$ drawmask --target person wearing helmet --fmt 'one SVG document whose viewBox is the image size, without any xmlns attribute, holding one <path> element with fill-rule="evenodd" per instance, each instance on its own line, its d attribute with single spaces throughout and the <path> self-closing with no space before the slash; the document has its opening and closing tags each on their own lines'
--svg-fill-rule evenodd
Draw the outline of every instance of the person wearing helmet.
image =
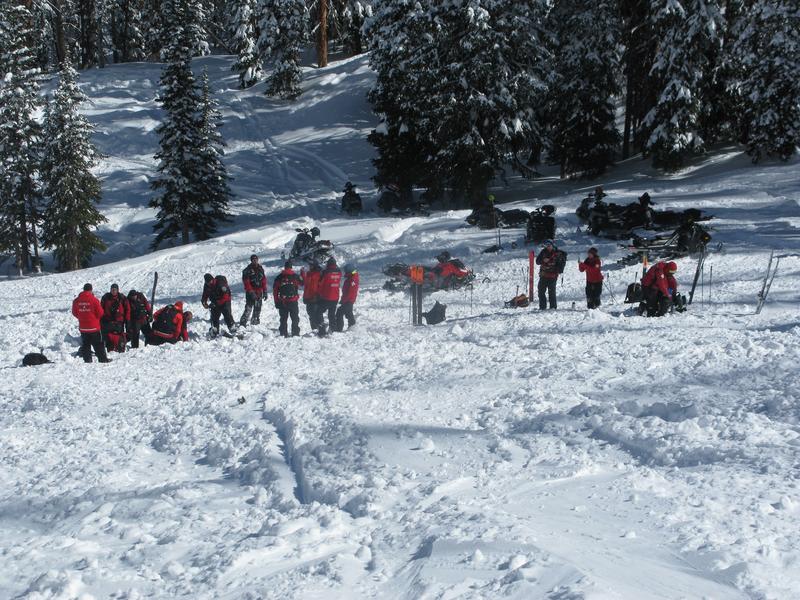
<svg viewBox="0 0 800 600">
<path fill-rule="evenodd" d="M 540 265 L 537 289 L 539 301 L 539 310 L 546 310 L 549 304 L 549 309 L 557 309 L 556 285 L 559 276 L 563 271 L 566 261 L 566 253 L 558 249 L 553 240 L 549 239 L 543 242 L 542 246 L 543 248 L 536 258 L 536 264 Z"/>
<path fill-rule="evenodd" d="M 252 325 L 258 325 L 260 322 L 260 316 L 262 305 L 262 299 L 266 292 L 267 286 L 267 278 L 263 268 L 259 263 L 258 255 L 253 254 L 250 258 L 250 262 L 246 268 L 242 271 L 242 278 L 245 292 L 246 304 L 244 311 L 239 322 L 240 326 L 246 327 L 252 312 Z"/>
<path fill-rule="evenodd" d="M 325 314 L 327 312 L 329 325 L 331 330 L 335 329 L 336 317 L 336 311 L 340 295 L 340 284 L 342 277 L 342 273 L 337 264 L 335 259 L 332 257 L 327 260 L 326 267 L 322 273 L 320 281 L 319 298 L 319 335 L 322 336 L 326 335 Z"/>
<path fill-rule="evenodd" d="M 644 308 L 648 317 L 653 316 L 662 316 L 668 313 L 673 305 L 673 301 L 677 293 L 678 285 L 674 275 L 678 269 L 675 262 L 659 261 L 649 269 L 641 281 L 644 298 Z"/>
<path fill-rule="evenodd" d="M 603 282 L 604 277 L 601 272 L 601 261 L 597 249 L 592 247 L 587 250 L 587 257 L 583 261 L 579 260 L 578 263 L 579 272 L 586 272 L 586 287 L 585 289 L 588 309 L 594 309 L 600 307 Z"/>
<path fill-rule="evenodd" d="M 345 184 L 344 191 L 344 195 L 341 201 L 341 211 L 353 217 L 362 211 L 362 201 L 360 196 L 356 191 L 356 187 L 349 181 Z"/>
<path fill-rule="evenodd" d="M 357 323 L 353 311 L 353 307 L 358 295 L 359 283 L 359 275 L 354 265 L 346 264 L 343 269 L 344 279 L 342 286 L 341 300 L 339 307 L 336 312 L 336 330 L 340 332 L 344 330 L 344 320 L 347 319 L 349 329 Z"/>
</svg>

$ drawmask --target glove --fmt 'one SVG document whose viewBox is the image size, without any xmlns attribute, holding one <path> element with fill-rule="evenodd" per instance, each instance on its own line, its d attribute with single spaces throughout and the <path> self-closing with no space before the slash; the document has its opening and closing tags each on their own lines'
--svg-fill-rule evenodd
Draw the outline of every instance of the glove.
<svg viewBox="0 0 800 600">
<path fill-rule="evenodd" d="M 274 305 L 276 309 L 279 309 L 280 307 L 278 303 L 276 302 Z"/>
</svg>

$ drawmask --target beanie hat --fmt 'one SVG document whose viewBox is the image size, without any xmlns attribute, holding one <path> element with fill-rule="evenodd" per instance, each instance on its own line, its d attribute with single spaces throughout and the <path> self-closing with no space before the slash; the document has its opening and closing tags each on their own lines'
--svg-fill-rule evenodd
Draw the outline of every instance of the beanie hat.
<svg viewBox="0 0 800 600">
<path fill-rule="evenodd" d="M 214 279 L 213 275 L 211 273 L 207 273 L 204 275 L 204 279 L 206 283 L 207 283 Z"/>
<path fill-rule="evenodd" d="M 183 302 L 179 300 L 180 301 L 175 302 L 173 306 L 177 309 L 182 311 L 183 309 Z"/>
<path fill-rule="evenodd" d="M 253 254 L 250 256 L 250 260 L 257 259 L 258 259 L 258 256 L 256 254 Z"/>
<path fill-rule="evenodd" d="M 90 283 L 85 283 L 83 287 L 83 291 L 92 291 L 92 284 Z"/>
<path fill-rule="evenodd" d="M 117 289 L 118 291 L 119 289 L 119 285 L 117 283 L 113 283 L 111 286 L 111 290 Z"/>
<path fill-rule="evenodd" d="M 597 248 L 593 247 L 590 247 L 587 252 L 589 254 L 596 255 L 594 256 L 598 255 L 598 251 Z"/>
<path fill-rule="evenodd" d="M 284 267 L 286 269 L 292 269 L 293 267 L 291 260 L 287 260 L 286 262 L 285 260 Z"/>
</svg>

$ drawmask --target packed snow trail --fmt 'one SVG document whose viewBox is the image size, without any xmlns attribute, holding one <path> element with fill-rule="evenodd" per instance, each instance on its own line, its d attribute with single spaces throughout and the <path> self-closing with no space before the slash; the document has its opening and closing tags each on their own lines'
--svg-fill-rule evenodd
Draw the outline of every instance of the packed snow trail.
<svg viewBox="0 0 800 600">
<path fill-rule="evenodd" d="M 722 152 L 675 176 L 663 177 L 629 161 L 610 173 L 605 191 L 626 202 L 648 189 L 662 208 L 700 207 L 716 215 L 713 234 L 724 250 L 708 255 L 715 287 L 700 289 L 689 312 L 660 319 L 642 319 L 604 294 L 601 310 L 587 312 L 577 260 L 591 244 L 598 247 L 618 300 L 641 267 L 614 268 L 625 249 L 578 231 L 573 211 L 586 189 L 578 182 L 512 180 L 504 194 L 522 209 L 549 203 L 557 205 L 558 243 L 570 253 L 555 312 L 500 307 L 527 283 L 521 230 L 503 232 L 504 252 L 486 255 L 495 233 L 463 226 L 467 211 L 436 212 L 426 219 L 339 218 L 335 209 L 337 169 L 362 185 L 369 180 L 371 155 L 361 133 L 370 126 L 362 93 L 370 78 L 362 57 L 310 73 L 306 99 L 296 107 L 259 98 L 262 90 L 237 91 L 227 58 L 204 58 L 228 118 L 247 102 L 247 121 L 230 126 L 228 162 L 236 168 L 236 222 L 213 240 L 147 254 L 152 216 L 146 206 L 156 112 L 151 95 L 126 80 L 158 81 L 157 65 L 117 67 L 84 73 L 109 159 L 104 169 L 111 249 L 92 270 L 0 281 L 0 367 L 5 377 L 0 412 L 0 597 L 18 598 L 454 598 L 764 598 L 791 599 L 800 587 L 800 492 L 798 488 L 800 320 L 796 311 L 800 281 L 800 171 L 797 164 L 752 166 L 740 151 Z M 256 251 L 272 282 L 297 227 L 315 224 L 335 243 L 338 259 L 357 263 L 362 283 L 355 329 L 323 339 L 309 335 L 303 310 L 301 338 L 277 337 L 277 313 L 266 301 L 260 325 L 245 339 L 205 340 L 206 317 L 198 302 L 204 272 L 223 273 L 233 285 L 235 318 L 243 308 L 240 271 Z M 112 354 L 113 363 L 85 365 L 75 354 L 79 340 L 69 304 L 87 280 L 102 294 L 112 284 L 149 291 L 153 271 L 159 271 L 158 306 L 181 299 L 197 314 L 191 343 Z M 407 297 L 382 291 L 381 267 L 394 261 L 428 264 L 445 248 L 477 271 L 475 290 L 425 296 L 447 304 L 448 321 L 434 328 L 409 326 Z M 784 257 L 762 315 L 753 314 L 771 247 Z M 262 169 L 283 156 L 298 161 L 273 190 Z M 55 364 L 18 369 L 23 354 L 42 350 Z M 685 289 L 696 259 L 679 259 L 679 281 Z M 277 156 L 264 154 L 267 139 L 273 139 Z M 330 84 L 339 76 L 353 83 L 342 88 Z"/>
</svg>

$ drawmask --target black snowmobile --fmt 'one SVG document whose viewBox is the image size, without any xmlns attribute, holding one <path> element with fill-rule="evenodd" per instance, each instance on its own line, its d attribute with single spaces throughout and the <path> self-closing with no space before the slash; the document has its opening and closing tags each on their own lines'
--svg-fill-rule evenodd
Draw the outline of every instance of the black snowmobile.
<svg viewBox="0 0 800 600">
<path fill-rule="evenodd" d="M 414 201 L 412 192 L 405 193 L 401 192 L 400 187 L 395 184 L 388 184 L 377 201 L 378 210 L 385 215 L 400 216 L 400 217 L 417 215 L 428 216 L 430 213 L 426 206 L 418 202 Z"/>
<path fill-rule="evenodd" d="M 341 211 L 351 216 L 356 216 L 362 211 L 363 207 L 362 201 L 360 196 L 356 191 L 356 187 L 349 180 L 345 185 L 343 190 L 344 194 L 341 200 Z"/>
<path fill-rule="evenodd" d="M 534 210 L 530 214 L 527 224 L 525 242 L 528 243 L 541 244 L 544 240 L 556 238 L 556 228 L 555 219 L 552 215 L 555 213 L 556 209 L 553 205 L 545 205 L 540 208 Z"/>
<path fill-rule="evenodd" d="M 497 227 L 504 228 L 518 228 L 525 227 L 531 214 L 522 209 L 515 209 L 503 210 L 491 206 L 487 207 L 483 206 L 473 210 L 465 219 L 467 223 L 473 226 L 477 226 L 481 229 L 493 229 Z"/>
<path fill-rule="evenodd" d="M 310 264 L 315 263 L 323 265 L 333 254 L 334 244 L 329 240 L 320 240 L 316 239 L 320 234 L 320 230 L 316 227 L 312 227 L 311 229 L 303 228 L 296 229 L 297 235 L 290 251 L 289 258 L 293 260 L 300 260 Z"/>
<path fill-rule="evenodd" d="M 670 260 L 704 252 L 712 237 L 706 228 L 697 223 L 689 221 L 676 229 L 669 235 L 646 238 L 634 235 L 631 244 L 623 246 L 634 252 L 619 260 L 617 264 L 632 265 L 641 262 L 642 254 L 646 252 L 650 261 L 665 260 Z"/>
</svg>

